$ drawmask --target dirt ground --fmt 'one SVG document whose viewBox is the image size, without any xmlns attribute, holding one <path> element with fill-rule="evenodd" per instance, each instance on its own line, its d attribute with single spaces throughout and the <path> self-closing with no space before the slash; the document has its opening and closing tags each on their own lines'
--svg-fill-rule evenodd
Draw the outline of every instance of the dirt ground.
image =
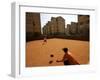
<svg viewBox="0 0 100 80">
<path fill-rule="evenodd" d="M 69 40 L 65 39 L 52 38 L 54 39 L 49 39 L 46 41 L 48 42 L 43 45 L 43 40 L 40 40 L 28 42 L 26 44 L 26 67 L 34 67 L 39 66 L 37 67 L 46 66 L 60 66 L 64 64 L 61 62 L 57 63 L 56 60 L 61 60 L 64 54 L 64 51 L 63 53 L 62 48 L 66 47 L 67 48 L 69 49 L 70 53 L 71 56 L 78 62 L 80 63 L 78 64 L 88 64 L 89 62 L 89 42 L 87 41 Z M 52 57 L 50 56 L 51 54 L 55 56 Z M 50 64 L 49 62 L 51 61 L 52 63 Z"/>
</svg>

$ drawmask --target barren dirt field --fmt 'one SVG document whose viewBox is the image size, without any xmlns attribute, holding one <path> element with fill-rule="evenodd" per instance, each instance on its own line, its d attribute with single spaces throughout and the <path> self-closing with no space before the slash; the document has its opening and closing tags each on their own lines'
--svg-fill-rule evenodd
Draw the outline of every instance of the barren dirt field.
<svg viewBox="0 0 100 80">
<path fill-rule="evenodd" d="M 64 64 L 61 62 L 57 63 L 56 60 L 61 60 L 64 54 L 64 51 L 63 53 L 62 48 L 66 47 L 67 48 L 69 49 L 70 53 L 71 56 L 78 62 L 80 63 L 78 64 L 88 64 L 89 62 L 89 42 L 87 41 L 69 40 L 65 39 L 54 38 L 52 39 L 47 39 L 47 44 L 46 42 L 43 46 L 43 40 L 39 40 L 27 42 L 26 45 L 26 67 L 35 67 L 39 66 L 37 67 L 46 66 L 56 66 L 60 65 L 60 66 Z M 49 55 L 53 54 L 54 56 L 52 57 Z M 51 64 L 48 62 L 53 61 Z"/>
</svg>

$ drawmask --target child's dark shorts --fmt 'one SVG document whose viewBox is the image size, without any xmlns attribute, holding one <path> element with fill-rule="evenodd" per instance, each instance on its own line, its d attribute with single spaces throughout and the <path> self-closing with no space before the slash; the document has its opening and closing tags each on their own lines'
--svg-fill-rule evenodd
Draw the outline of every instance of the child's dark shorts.
<svg viewBox="0 0 100 80">
<path fill-rule="evenodd" d="M 64 60 L 64 65 L 70 65 L 70 63 L 67 59 L 65 62 Z"/>
</svg>

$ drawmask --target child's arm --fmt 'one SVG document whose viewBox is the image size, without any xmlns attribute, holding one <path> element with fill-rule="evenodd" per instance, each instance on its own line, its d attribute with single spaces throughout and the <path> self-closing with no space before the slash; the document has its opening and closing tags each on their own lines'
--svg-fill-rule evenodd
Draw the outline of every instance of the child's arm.
<svg viewBox="0 0 100 80">
<path fill-rule="evenodd" d="M 65 54 L 61 60 L 57 60 L 56 62 L 64 62 L 65 58 Z"/>
<path fill-rule="evenodd" d="M 55 62 L 63 62 L 65 60 L 61 59 L 63 60 L 58 60 Z"/>
</svg>

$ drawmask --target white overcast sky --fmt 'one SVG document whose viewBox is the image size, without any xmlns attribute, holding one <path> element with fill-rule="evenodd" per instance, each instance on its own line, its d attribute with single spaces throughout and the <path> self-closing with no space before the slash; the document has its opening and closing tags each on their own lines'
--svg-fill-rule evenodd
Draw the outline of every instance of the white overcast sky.
<svg viewBox="0 0 100 80">
<path fill-rule="evenodd" d="M 65 25 L 70 24 L 72 22 L 77 22 L 77 15 L 69 15 L 65 14 L 67 15 L 57 14 L 46 14 L 42 13 L 40 14 L 41 18 L 41 27 L 42 27 L 49 21 L 51 21 L 51 17 L 55 17 L 62 16 L 65 20 Z"/>
</svg>

